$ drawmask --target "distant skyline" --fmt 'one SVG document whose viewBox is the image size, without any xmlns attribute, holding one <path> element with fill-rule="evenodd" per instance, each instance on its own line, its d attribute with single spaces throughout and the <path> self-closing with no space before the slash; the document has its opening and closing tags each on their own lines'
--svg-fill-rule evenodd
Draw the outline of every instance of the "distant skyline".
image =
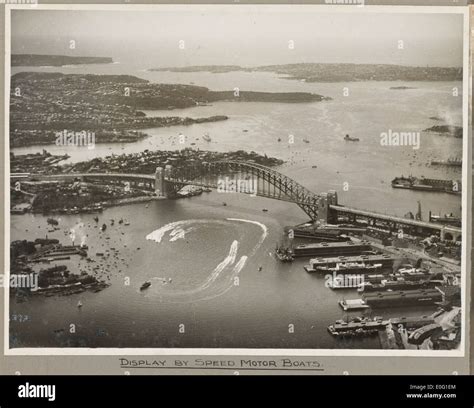
<svg viewBox="0 0 474 408">
<path fill-rule="evenodd" d="M 98 56 L 113 57 L 116 61 L 143 66 L 143 68 L 197 65 L 236 65 L 247 66 L 311 62 L 330 63 L 358 63 L 461 67 L 463 46 L 463 16 L 459 14 L 358 13 L 323 12 L 316 6 L 297 6 L 291 7 L 244 5 L 220 6 L 203 5 L 199 6 L 159 6 L 156 11 L 69 11 L 47 10 L 12 10 L 12 53 L 61 54 L 74 56 Z M 75 41 L 75 49 L 69 49 L 71 39 Z"/>
</svg>

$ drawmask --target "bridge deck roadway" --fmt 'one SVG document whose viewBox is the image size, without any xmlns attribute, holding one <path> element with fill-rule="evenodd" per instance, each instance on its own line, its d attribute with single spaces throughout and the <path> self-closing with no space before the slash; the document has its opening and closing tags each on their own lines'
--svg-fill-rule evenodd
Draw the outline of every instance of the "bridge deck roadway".
<svg viewBox="0 0 474 408">
<path fill-rule="evenodd" d="M 54 179 L 69 178 L 92 177 L 114 178 L 135 179 L 140 179 L 155 180 L 155 175 L 141 174 L 115 173 L 62 173 L 64 174 L 46 175 L 37 175 L 31 174 L 28 178 L 45 179 Z"/>
<path fill-rule="evenodd" d="M 374 218 L 385 221 L 408 225 L 415 227 L 427 228 L 441 231 L 442 230 L 447 230 L 455 232 L 461 233 L 461 228 L 450 226 L 446 226 L 441 224 L 431 223 L 415 220 L 407 219 L 399 217 L 378 213 L 337 205 L 330 205 L 329 208 L 335 211 L 346 214 L 352 214 L 361 216 L 369 218 Z"/>
<path fill-rule="evenodd" d="M 454 232 L 461 234 L 461 228 L 439 224 L 407 219 L 399 217 L 378 213 L 353 208 L 339 205 L 330 205 L 329 207 L 331 210 L 346 214 L 351 214 L 401 224 L 441 231 L 442 230 Z M 155 180 L 155 175 L 143 174 L 109 173 L 64 173 L 53 175 L 38 175 L 30 174 L 28 178 L 47 179 L 86 177 L 118 178 L 127 179 L 150 180 Z M 258 193 L 257 196 L 265 196 L 282 200 L 287 201 L 285 196 L 273 196 Z M 311 205 L 310 201 L 299 203 L 288 198 L 288 200 L 297 204 Z M 195 183 L 199 185 L 216 188 L 215 186 L 202 183 Z M 167 180 L 165 181 L 174 182 L 180 184 L 179 181 L 171 179 Z M 189 184 L 194 184 L 190 180 Z"/>
</svg>

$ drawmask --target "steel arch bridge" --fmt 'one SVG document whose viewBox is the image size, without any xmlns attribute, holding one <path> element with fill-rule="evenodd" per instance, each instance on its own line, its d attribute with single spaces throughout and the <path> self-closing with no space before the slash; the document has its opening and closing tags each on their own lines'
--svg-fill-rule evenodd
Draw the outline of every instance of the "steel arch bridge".
<svg viewBox="0 0 474 408">
<path fill-rule="evenodd" d="M 312 192 L 291 178 L 273 169 L 256 163 L 235 161 L 218 161 L 214 162 L 204 162 L 197 164 L 190 164 L 182 166 L 167 166 L 164 170 L 157 169 L 155 189 L 159 183 L 160 175 L 165 183 L 163 190 L 167 196 L 174 194 L 184 186 L 189 185 L 211 188 L 216 188 L 222 191 L 230 191 L 241 192 L 274 199 L 295 203 L 313 220 L 317 220 L 320 207 L 324 204 L 321 196 Z M 159 174 L 161 170 L 163 174 Z"/>
<path fill-rule="evenodd" d="M 160 167 L 156 168 L 155 174 L 113 173 L 60 173 L 54 174 L 10 173 L 10 188 L 19 183 L 20 191 L 26 193 L 20 185 L 25 181 L 57 181 L 75 179 L 93 183 L 122 184 L 126 183 L 129 187 L 151 192 L 162 197 L 171 197 L 185 185 L 192 185 L 210 188 L 219 188 L 219 181 L 232 176 L 234 181 L 251 181 L 254 188 L 250 193 L 260 196 L 295 203 L 314 221 L 319 221 L 323 223 L 337 224 L 339 217 L 348 219 L 348 223 L 357 223 L 358 219 L 365 220 L 365 224 L 375 225 L 380 223 L 384 226 L 393 229 L 401 228 L 417 232 L 422 235 L 439 235 L 443 240 L 446 234 L 450 234 L 454 240 L 460 240 L 462 233 L 461 228 L 436 223 L 417 221 L 380 213 L 348 207 L 338 203 L 337 193 L 333 191 L 317 195 L 304 187 L 292 179 L 277 171 L 265 166 L 250 162 L 228 161 L 218 161 L 214 162 L 190 163 L 185 165 Z M 247 192 L 237 188 L 237 192 Z"/>
</svg>

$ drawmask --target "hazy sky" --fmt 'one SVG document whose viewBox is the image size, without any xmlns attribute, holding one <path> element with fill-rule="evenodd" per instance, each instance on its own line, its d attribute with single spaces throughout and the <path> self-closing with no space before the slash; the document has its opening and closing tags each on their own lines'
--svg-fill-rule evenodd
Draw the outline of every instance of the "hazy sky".
<svg viewBox="0 0 474 408">
<path fill-rule="evenodd" d="M 296 6 L 280 8 L 276 6 L 166 6 L 157 11 L 58 11 L 18 10 L 12 11 L 12 53 L 64 54 L 82 56 L 110 56 L 119 61 L 132 60 L 137 63 L 159 66 L 218 64 L 256 65 L 309 62 L 387 63 L 409 65 L 462 66 L 462 15 L 454 14 L 323 13 L 317 6 Z M 70 40 L 76 41 L 76 49 L 69 49 Z M 179 48 L 180 40 L 184 40 L 184 50 Z M 294 41 L 294 49 L 289 48 L 289 41 Z M 399 40 L 403 40 L 403 49 L 399 49 Z"/>
</svg>

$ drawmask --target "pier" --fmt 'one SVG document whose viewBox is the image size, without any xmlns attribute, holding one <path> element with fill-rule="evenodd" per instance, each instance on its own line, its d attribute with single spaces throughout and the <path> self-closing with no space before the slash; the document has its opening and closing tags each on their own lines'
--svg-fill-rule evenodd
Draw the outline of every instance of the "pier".
<svg viewBox="0 0 474 408">
<path fill-rule="evenodd" d="M 413 305 L 432 305 L 442 301 L 442 293 L 435 288 L 430 289 L 422 289 L 399 291 L 390 291 L 363 293 L 362 297 L 365 303 L 371 307 L 376 308 Z"/>
</svg>

